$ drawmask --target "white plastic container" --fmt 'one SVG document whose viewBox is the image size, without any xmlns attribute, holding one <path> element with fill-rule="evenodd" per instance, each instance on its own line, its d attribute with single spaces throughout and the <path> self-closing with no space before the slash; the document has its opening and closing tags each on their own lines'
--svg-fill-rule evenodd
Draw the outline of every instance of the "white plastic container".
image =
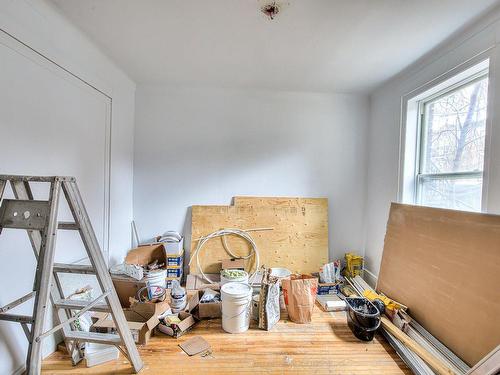
<svg viewBox="0 0 500 375">
<path fill-rule="evenodd" d="M 175 280 L 174 279 L 172 283 L 171 296 L 171 300 L 170 305 L 171 303 L 172 312 L 176 313 L 179 312 L 185 308 L 187 303 L 187 298 L 185 289 L 180 286 L 179 281 Z"/>
<path fill-rule="evenodd" d="M 285 268 L 270 268 L 271 272 L 270 271 L 270 275 L 278 278 L 281 279 L 289 278 L 292 272 Z"/>
<path fill-rule="evenodd" d="M 116 346 L 110 345 L 101 344 L 93 343 L 85 343 L 85 350 L 84 354 L 86 362 L 86 366 L 89 367 L 95 366 L 106 362 L 118 359 L 119 355 L 119 352 Z"/>
<path fill-rule="evenodd" d="M 222 328 L 229 333 L 241 333 L 248 330 L 250 323 L 250 315 L 252 296 L 252 289 L 248 284 L 235 282 L 230 282 L 225 284 L 221 288 L 222 310 Z"/>
<path fill-rule="evenodd" d="M 157 270 L 155 271 L 151 271 L 147 273 L 146 280 L 146 284 L 148 288 L 148 295 L 150 299 L 157 297 L 163 293 L 166 287 L 166 270 Z"/>
<path fill-rule="evenodd" d="M 227 283 L 231 282 L 235 282 L 244 283 L 248 284 L 249 278 L 248 272 L 239 270 L 237 271 L 243 273 L 243 276 L 239 277 L 228 277 L 224 276 L 224 271 L 221 272 L 220 285 L 221 287 Z"/>
</svg>

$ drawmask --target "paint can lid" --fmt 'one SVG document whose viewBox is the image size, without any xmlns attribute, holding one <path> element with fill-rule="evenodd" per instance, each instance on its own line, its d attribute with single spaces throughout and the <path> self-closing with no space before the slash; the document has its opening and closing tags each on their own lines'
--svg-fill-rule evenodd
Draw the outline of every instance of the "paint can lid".
<svg viewBox="0 0 500 375">
<path fill-rule="evenodd" d="M 252 287 L 245 283 L 234 282 L 230 282 L 225 284 L 221 287 L 221 292 L 222 296 L 226 296 L 232 298 L 243 298 L 249 296 L 252 292 Z"/>
</svg>

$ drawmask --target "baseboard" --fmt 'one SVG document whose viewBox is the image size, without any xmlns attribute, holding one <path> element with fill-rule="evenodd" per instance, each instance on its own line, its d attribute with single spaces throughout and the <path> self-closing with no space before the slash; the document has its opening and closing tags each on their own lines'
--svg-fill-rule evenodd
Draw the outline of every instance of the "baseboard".
<svg viewBox="0 0 500 375">
<path fill-rule="evenodd" d="M 13 375 L 22 375 L 25 371 L 26 370 L 25 365 L 23 365 L 20 367 L 11 374 Z"/>
<path fill-rule="evenodd" d="M 372 272 L 366 269 L 364 269 L 363 279 L 373 288 L 375 289 L 377 284 L 378 276 L 376 275 Z"/>
</svg>

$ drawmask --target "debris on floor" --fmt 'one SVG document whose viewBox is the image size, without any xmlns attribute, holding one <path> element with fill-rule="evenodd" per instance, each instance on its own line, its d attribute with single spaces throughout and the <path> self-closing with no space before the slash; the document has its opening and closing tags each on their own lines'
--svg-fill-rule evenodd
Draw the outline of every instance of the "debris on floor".
<svg viewBox="0 0 500 375">
<path fill-rule="evenodd" d="M 210 344 L 201 336 L 195 336 L 180 344 L 179 345 L 184 352 L 190 356 L 193 356 L 199 354 L 203 356 L 209 355 L 212 352 Z"/>
</svg>

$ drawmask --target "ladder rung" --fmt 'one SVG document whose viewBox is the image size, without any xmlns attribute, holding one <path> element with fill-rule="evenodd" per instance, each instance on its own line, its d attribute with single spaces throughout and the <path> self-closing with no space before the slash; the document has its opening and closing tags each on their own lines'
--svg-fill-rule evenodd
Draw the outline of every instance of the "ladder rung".
<svg viewBox="0 0 500 375">
<path fill-rule="evenodd" d="M 54 301 L 54 306 L 58 308 L 66 309 L 79 310 L 84 308 L 89 305 L 89 301 L 75 300 L 58 300 Z M 110 312 L 110 307 L 106 304 L 98 304 L 93 307 L 89 309 L 89 311 L 108 312 Z"/>
<path fill-rule="evenodd" d="M 34 297 L 36 293 L 37 292 L 33 291 L 24 296 L 0 308 L 0 313 L 3 313 L 27 301 Z"/>
<path fill-rule="evenodd" d="M 80 265 L 72 264 L 54 263 L 53 270 L 53 272 L 64 273 L 88 274 L 94 274 L 96 273 L 94 268 L 90 265 Z"/>
<path fill-rule="evenodd" d="M 27 323 L 32 324 L 33 322 L 33 317 L 31 316 L 22 315 L 10 314 L 9 314 L 4 313 L 0 314 L 0 320 L 16 322 L 23 323 Z"/>
<path fill-rule="evenodd" d="M 59 222 L 58 225 L 58 229 L 65 230 L 78 230 L 81 228 L 74 222 Z"/>
<path fill-rule="evenodd" d="M 70 176 L 35 176 L 15 175 L 0 175 L 0 180 L 20 181 L 27 182 L 52 182 L 56 180 L 56 179 L 60 181 L 69 181 L 71 182 L 75 180 L 75 178 Z"/>
<path fill-rule="evenodd" d="M 113 345 L 122 345 L 122 340 L 120 336 L 116 334 L 103 333 L 89 332 L 76 331 L 72 331 L 66 334 L 66 339 L 73 340 L 77 340 L 87 342 L 101 343 Z"/>
</svg>

